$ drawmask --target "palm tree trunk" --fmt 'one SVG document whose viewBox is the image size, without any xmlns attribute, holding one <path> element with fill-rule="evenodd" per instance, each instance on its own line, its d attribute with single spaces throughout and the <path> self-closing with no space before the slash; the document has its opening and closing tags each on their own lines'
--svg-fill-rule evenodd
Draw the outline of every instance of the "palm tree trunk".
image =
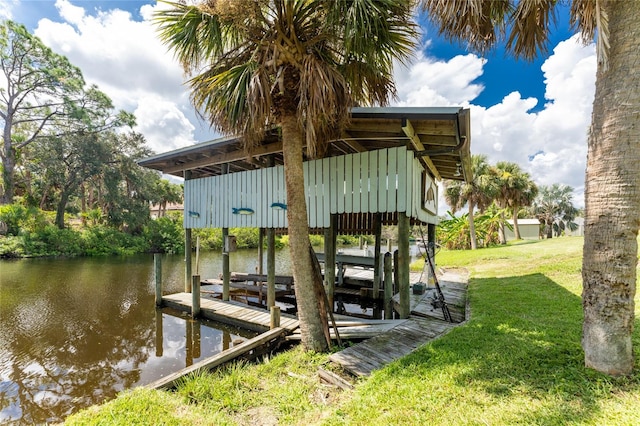
<svg viewBox="0 0 640 426">
<path fill-rule="evenodd" d="M 599 64 L 589 143 L 585 193 L 586 205 L 584 252 L 582 269 L 583 283 L 583 305 L 584 317 L 582 342 L 586 366 L 611 375 L 631 375 L 634 364 L 631 334 L 634 321 L 634 298 L 636 290 L 638 215 L 640 208 L 640 132 L 638 107 L 640 103 L 640 74 L 636 71 L 640 60 L 640 31 L 640 2 L 632 1 L 604 2 L 608 14 L 611 44 L 609 69 L 605 72 Z"/>
<path fill-rule="evenodd" d="M 514 236 L 515 240 L 522 240 L 521 235 L 519 229 L 518 220 L 518 216 L 519 206 L 515 205 L 513 207 L 513 218 Z"/>
<path fill-rule="evenodd" d="M 473 250 L 477 249 L 476 233 L 475 229 L 474 216 L 474 208 L 473 204 L 469 202 L 468 205 L 468 215 L 469 225 L 470 239 L 471 249 Z"/>
<path fill-rule="evenodd" d="M 324 329 L 329 327 L 327 323 L 322 321 L 321 302 L 318 298 L 314 289 L 315 281 L 322 281 L 313 267 L 308 228 L 308 220 L 303 169 L 303 150 L 302 133 L 298 126 L 296 116 L 286 116 L 281 119 L 285 176 L 287 195 L 287 211 L 289 239 L 292 262 L 292 269 L 295 285 L 295 291 L 303 345 L 305 349 L 320 352 L 328 350 Z"/>
<path fill-rule="evenodd" d="M 506 245 L 505 223 L 505 220 L 504 209 L 500 214 L 500 220 L 498 228 L 499 234 L 499 240 L 500 244 L 505 245 Z"/>
</svg>

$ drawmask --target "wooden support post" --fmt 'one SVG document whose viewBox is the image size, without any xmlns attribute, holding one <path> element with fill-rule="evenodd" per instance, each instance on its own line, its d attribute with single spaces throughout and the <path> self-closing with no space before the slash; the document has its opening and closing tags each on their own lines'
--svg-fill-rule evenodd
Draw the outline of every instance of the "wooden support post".
<svg viewBox="0 0 640 426">
<path fill-rule="evenodd" d="M 404 213 L 399 211 L 398 216 L 398 269 L 396 272 L 398 276 L 399 292 L 399 297 L 400 301 L 399 308 L 399 315 L 400 319 L 405 319 L 409 317 L 410 311 L 410 283 L 409 272 L 410 256 L 409 247 L 410 225 L 410 218 Z"/>
<path fill-rule="evenodd" d="M 335 267 L 336 263 L 336 248 L 337 226 L 337 215 L 331 215 L 329 228 L 325 229 L 324 238 L 325 236 L 325 245 L 324 252 L 325 250 L 324 280 L 328 303 L 332 312 L 334 309 L 334 297 L 335 291 L 336 271 Z"/>
<path fill-rule="evenodd" d="M 394 294 L 399 291 L 398 261 L 398 250 L 393 251 L 393 292 Z"/>
<path fill-rule="evenodd" d="M 373 288 L 374 298 L 378 300 L 381 281 L 382 258 L 381 255 L 381 235 L 382 229 L 381 218 L 381 214 L 378 213 L 374 215 L 374 235 L 375 239 L 374 254 L 374 267 Z"/>
<path fill-rule="evenodd" d="M 195 274 L 192 278 L 192 318 L 195 318 L 200 315 L 200 276 Z"/>
<path fill-rule="evenodd" d="M 258 265 L 256 273 L 262 275 L 263 273 L 263 267 L 264 251 L 263 247 L 264 233 L 264 228 L 259 228 L 259 232 L 258 253 Z"/>
<path fill-rule="evenodd" d="M 155 289 L 155 303 L 157 307 L 162 307 L 162 269 L 161 258 L 160 254 L 155 253 L 154 256 L 154 267 Z"/>
<path fill-rule="evenodd" d="M 185 293 L 191 293 L 192 267 L 192 229 L 186 227 L 185 232 L 185 284 L 184 289 Z"/>
<path fill-rule="evenodd" d="M 387 252 L 392 252 L 392 240 L 391 238 L 387 238 Z"/>
<path fill-rule="evenodd" d="M 275 230 L 272 228 L 268 228 L 267 231 L 267 307 L 269 308 L 275 306 L 276 291 L 275 286 Z"/>
<path fill-rule="evenodd" d="M 280 327 L 280 307 L 278 306 L 271 306 L 270 309 L 270 315 L 271 313 L 270 322 L 270 329 L 274 329 L 278 327 Z"/>
<path fill-rule="evenodd" d="M 392 300 L 393 292 L 393 283 L 392 260 L 392 256 L 390 252 L 386 252 L 384 256 L 384 296 L 383 300 L 384 318 L 387 319 L 393 319 L 393 304 Z"/>
<path fill-rule="evenodd" d="M 226 246 L 229 234 L 229 228 L 222 228 L 223 248 L 222 256 L 223 286 L 223 290 L 222 301 L 229 301 L 230 289 L 230 264 L 229 253 Z"/>
<path fill-rule="evenodd" d="M 359 237 L 359 249 L 362 250 L 364 249 L 364 238 L 361 234 Z"/>
</svg>

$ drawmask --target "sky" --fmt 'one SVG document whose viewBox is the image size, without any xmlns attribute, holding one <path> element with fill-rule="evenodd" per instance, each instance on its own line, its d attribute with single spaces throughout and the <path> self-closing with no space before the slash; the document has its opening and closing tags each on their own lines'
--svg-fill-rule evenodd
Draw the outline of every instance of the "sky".
<svg viewBox="0 0 640 426">
<path fill-rule="evenodd" d="M 422 33 L 421 47 L 410 64 L 396 69 L 395 75 L 398 97 L 390 106 L 428 107 L 433 106 L 460 106 L 471 109 L 471 154 L 486 154 L 491 165 L 501 161 L 516 162 L 539 185 L 565 184 L 574 188 L 574 206 L 584 207 L 584 185 L 588 132 L 595 89 L 596 57 L 593 43 L 585 46 L 568 27 L 568 13 L 561 8 L 546 54 L 531 62 L 513 59 L 499 47 L 481 56 L 444 39 L 426 22 L 421 21 Z M 154 0 L 0 0 L 0 19 L 9 19 L 23 24 L 55 52 L 63 55 L 81 69 L 87 83 L 95 84 L 112 99 L 116 108 L 134 113 L 137 119 L 136 131 L 140 131 L 157 154 L 219 137 L 207 124 L 199 119 L 190 103 L 182 69 L 159 40 L 151 20 L 154 11 L 158 6 Z M 440 214 L 448 207 L 441 202 Z"/>
</svg>

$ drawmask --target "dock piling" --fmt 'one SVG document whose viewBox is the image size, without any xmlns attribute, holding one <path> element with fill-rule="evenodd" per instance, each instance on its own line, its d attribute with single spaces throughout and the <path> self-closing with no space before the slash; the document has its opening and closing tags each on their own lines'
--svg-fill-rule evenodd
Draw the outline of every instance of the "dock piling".
<svg viewBox="0 0 640 426">
<path fill-rule="evenodd" d="M 280 327 L 280 307 L 278 306 L 271 306 L 270 309 L 271 314 L 270 329 L 274 329 Z"/>
<path fill-rule="evenodd" d="M 392 260 L 392 256 L 390 252 L 386 252 L 384 256 L 384 297 L 383 301 L 384 317 L 386 319 L 393 319 L 393 306 L 392 302 L 393 290 L 393 283 Z"/>
<path fill-rule="evenodd" d="M 200 275 L 193 275 L 192 280 L 192 318 L 199 316 L 200 312 Z"/>
</svg>

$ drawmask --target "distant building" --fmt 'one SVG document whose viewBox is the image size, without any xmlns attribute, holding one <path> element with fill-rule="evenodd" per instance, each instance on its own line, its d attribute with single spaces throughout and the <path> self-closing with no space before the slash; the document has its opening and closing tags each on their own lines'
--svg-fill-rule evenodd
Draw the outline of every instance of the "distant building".
<svg viewBox="0 0 640 426">
<path fill-rule="evenodd" d="M 538 219 L 518 219 L 518 223 L 521 237 L 523 239 L 540 239 L 541 225 Z M 570 231 L 567 227 L 564 232 L 564 235 L 569 236 L 584 236 L 584 218 L 580 217 L 574 219 L 574 221 L 579 227 L 574 231 Z M 514 230 L 511 230 L 505 227 L 505 234 L 507 241 L 513 240 L 515 239 Z M 506 221 L 513 227 L 513 220 L 510 219 Z"/>
<path fill-rule="evenodd" d="M 150 205 L 150 214 L 152 219 L 156 219 L 160 217 L 165 216 L 168 212 L 172 212 L 176 211 L 181 212 L 185 209 L 182 203 L 167 203 L 165 208 L 163 209 L 161 205 L 155 204 Z"/>
<path fill-rule="evenodd" d="M 521 239 L 540 239 L 540 223 L 538 219 L 518 219 L 518 226 L 520 233 Z M 515 230 L 512 230 L 505 226 L 505 236 L 507 241 L 515 239 Z M 513 220 L 510 219 L 506 221 L 513 227 Z"/>
</svg>

